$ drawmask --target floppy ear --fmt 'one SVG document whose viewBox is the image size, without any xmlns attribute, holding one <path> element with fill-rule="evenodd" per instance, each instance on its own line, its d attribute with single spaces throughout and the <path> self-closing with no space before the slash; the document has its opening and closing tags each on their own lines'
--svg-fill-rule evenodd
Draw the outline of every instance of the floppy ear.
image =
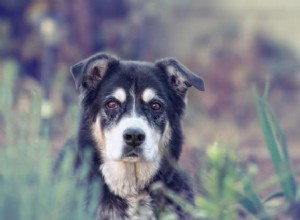
<svg viewBox="0 0 300 220">
<path fill-rule="evenodd" d="M 197 89 L 201 91 L 205 91 L 204 81 L 203 79 L 192 72 L 186 67 L 174 58 L 165 58 L 155 63 L 161 69 L 168 75 L 170 84 L 171 84 L 178 93 L 182 95 L 185 95 L 187 90 L 190 86 L 193 86 Z"/>
<path fill-rule="evenodd" d="M 76 89 L 78 89 L 82 91 L 94 88 L 96 87 L 108 70 L 110 66 L 114 63 L 118 63 L 120 61 L 114 57 L 110 55 L 103 53 L 98 53 L 81 61 L 72 66 L 70 70 L 74 79 L 76 87 Z"/>
</svg>

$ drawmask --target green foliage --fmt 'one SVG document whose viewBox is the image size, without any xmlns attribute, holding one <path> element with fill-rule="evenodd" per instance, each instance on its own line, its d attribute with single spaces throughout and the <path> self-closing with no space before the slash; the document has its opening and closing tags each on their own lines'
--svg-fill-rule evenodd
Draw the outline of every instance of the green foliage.
<svg viewBox="0 0 300 220">
<path fill-rule="evenodd" d="M 253 176 L 246 168 L 242 169 L 232 151 L 216 143 L 207 149 L 207 157 L 205 163 L 205 169 L 201 170 L 201 174 L 204 191 L 206 192 L 204 196 L 199 196 L 197 200 L 197 208 L 202 210 L 206 216 L 204 219 L 218 219 L 216 220 L 243 219 L 246 217 L 241 217 L 240 211 L 246 212 L 241 216 L 247 216 L 248 219 L 254 219 L 269 220 L 280 217 L 283 218 L 300 219 L 300 193 L 299 188 L 296 183 L 296 175 L 289 156 L 287 142 L 284 134 L 277 119 L 272 111 L 268 101 L 268 84 L 262 97 L 259 96 L 256 90 L 254 92 L 255 104 L 263 133 L 272 161 L 277 176 L 277 181 L 272 180 L 271 184 L 261 183 L 261 185 L 271 186 L 279 182 L 282 191 L 272 193 L 271 196 L 264 199 L 259 196 L 260 190 L 264 188 L 253 184 Z M 279 198 L 284 201 L 276 202 Z M 270 208 L 273 208 L 272 213 Z"/>
<path fill-rule="evenodd" d="M 13 220 L 24 219 L 81 219 L 93 219 L 96 202 L 91 203 L 93 206 L 86 208 L 86 194 L 85 187 L 83 188 L 78 184 L 71 167 L 73 156 L 71 153 L 66 154 L 66 159 L 62 162 L 62 167 L 54 177 L 52 170 L 53 165 L 48 141 L 37 141 L 34 143 L 25 143 L 19 146 L 0 148 L 0 171 L 1 175 L 0 182 L 0 219 L 9 219 Z M 81 174 L 83 179 L 86 174 L 83 170 Z M 92 195 L 98 195 L 96 188 Z"/>
<path fill-rule="evenodd" d="M 199 197 L 197 200 L 197 205 L 203 209 L 207 214 L 210 219 L 225 219 L 223 220 L 237 219 L 237 214 L 235 205 L 237 196 L 237 192 L 242 190 L 241 182 L 238 181 L 239 173 L 236 159 L 231 151 L 228 150 L 223 146 L 217 143 L 216 143 L 208 148 L 207 153 L 207 158 L 204 165 L 205 169 L 201 173 L 201 179 L 203 183 L 203 186 L 206 192 L 206 197 Z"/>
<path fill-rule="evenodd" d="M 234 151 L 226 148 L 222 144 L 215 143 L 206 150 L 207 157 L 202 171 L 201 169 L 201 178 L 205 192 L 204 196 L 198 196 L 197 203 L 198 208 L 203 210 L 206 214 L 206 219 L 219 220 L 241 219 L 241 214 L 249 216 L 254 216 L 260 219 L 268 220 L 272 218 L 268 215 L 263 204 L 263 202 L 259 197 L 257 191 L 253 185 L 251 172 L 241 165 L 234 153 Z"/>
<path fill-rule="evenodd" d="M 288 148 L 285 136 L 280 126 L 269 105 L 267 100 L 268 96 L 268 86 L 267 86 L 264 94 L 260 99 L 255 89 L 255 100 L 257 111 L 264 136 L 275 170 L 279 178 L 280 183 L 284 194 L 288 201 L 292 202 L 295 200 L 295 196 L 297 192 L 297 187 L 295 179 L 294 173 L 288 151 Z"/>
<path fill-rule="evenodd" d="M 31 111 L 29 112 L 18 113 L 12 112 L 13 98 L 13 84 L 15 75 L 15 68 L 10 64 L 7 65 L 1 83 L 1 95 L 0 100 L 1 104 L 0 115 L 1 120 L 4 126 L 5 142 L 4 146 L 0 146 L 0 219 L 19 220 L 50 219 L 60 220 L 71 219 L 78 220 L 95 218 L 95 212 L 97 208 L 96 196 L 100 194 L 96 184 L 91 187 L 91 201 L 89 206 L 86 205 L 86 187 L 81 187 L 80 180 L 84 180 L 87 174 L 87 164 L 75 174 L 72 166 L 74 158 L 72 151 L 66 153 L 65 159 L 62 161 L 61 168 L 54 174 L 53 170 L 54 164 L 54 159 L 48 134 L 47 127 L 42 127 L 41 116 L 40 118 L 41 99 L 36 93 L 32 92 L 31 95 L 33 100 L 30 107 Z"/>
<path fill-rule="evenodd" d="M 291 160 L 289 155 L 287 142 L 284 134 L 277 119 L 274 114 L 268 102 L 269 83 L 267 83 L 263 96 L 259 98 L 258 92 L 254 90 L 255 103 L 261 126 L 268 149 L 269 153 L 270 153 L 274 169 L 275 169 L 281 187 L 282 195 L 288 203 L 287 213 L 294 219 L 300 219 L 300 202 L 298 195 L 299 195 L 299 188 L 297 185 L 296 180 L 295 169 L 293 168 Z M 274 194 L 279 195 L 278 192 Z M 271 200 L 273 196 L 272 193 Z"/>
<path fill-rule="evenodd" d="M 3 124 L 3 125 L 5 132 L 5 140 L 8 145 L 12 145 L 13 143 L 13 139 L 12 112 L 11 112 L 13 104 L 13 93 L 12 91 L 15 80 L 16 74 L 17 76 L 18 66 L 12 61 L 8 61 L 4 63 L 2 79 L 0 81 L 0 109 L 1 115 L 2 117 L 0 119 Z"/>
</svg>

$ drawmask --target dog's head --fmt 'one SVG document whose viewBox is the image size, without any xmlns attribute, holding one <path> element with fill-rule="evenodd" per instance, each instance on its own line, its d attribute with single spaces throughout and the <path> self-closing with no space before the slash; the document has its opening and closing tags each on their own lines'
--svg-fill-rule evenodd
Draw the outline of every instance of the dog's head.
<svg viewBox="0 0 300 220">
<path fill-rule="evenodd" d="M 204 90 L 204 83 L 202 79 L 193 73 L 175 59 L 170 58 L 161 60 L 153 63 L 134 61 L 124 61 L 103 53 L 99 53 L 80 62 L 74 65 L 71 70 L 73 76 L 77 87 L 80 91 L 82 98 L 82 123 L 86 125 L 84 129 L 88 130 L 101 153 L 101 156 L 104 160 L 133 162 L 144 161 L 150 162 L 159 160 L 163 154 L 174 151 L 169 144 L 173 136 L 176 138 L 177 127 L 180 127 L 180 120 L 184 110 L 186 93 L 188 88 L 192 86 L 202 91 Z"/>
</svg>

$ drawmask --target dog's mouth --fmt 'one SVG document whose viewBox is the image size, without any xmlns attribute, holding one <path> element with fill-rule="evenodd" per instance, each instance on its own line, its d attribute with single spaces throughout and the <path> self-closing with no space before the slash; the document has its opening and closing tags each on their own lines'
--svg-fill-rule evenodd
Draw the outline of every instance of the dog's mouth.
<svg viewBox="0 0 300 220">
<path fill-rule="evenodd" d="M 122 159 L 123 161 L 136 162 L 142 159 L 141 151 L 137 149 L 133 150 L 132 150 L 124 153 L 122 157 Z"/>
<path fill-rule="evenodd" d="M 126 153 L 125 157 L 139 157 L 139 153 L 135 152 L 131 152 L 127 154 Z"/>
</svg>

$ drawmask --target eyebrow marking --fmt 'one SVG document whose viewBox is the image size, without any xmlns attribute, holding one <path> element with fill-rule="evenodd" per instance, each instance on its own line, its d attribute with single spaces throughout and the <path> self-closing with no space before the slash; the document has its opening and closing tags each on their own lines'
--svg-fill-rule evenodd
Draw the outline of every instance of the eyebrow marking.
<svg viewBox="0 0 300 220">
<path fill-rule="evenodd" d="M 117 99 L 122 103 L 125 102 L 126 98 L 126 93 L 124 89 L 122 88 L 118 88 L 113 92 L 112 96 L 113 96 Z"/>
<path fill-rule="evenodd" d="M 143 91 L 145 92 L 143 92 L 141 97 L 144 102 L 146 103 L 150 102 L 153 98 L 157 96 L 156 92 L 155 91 L 155 90 L 148 88 Z"/>
</svg>

